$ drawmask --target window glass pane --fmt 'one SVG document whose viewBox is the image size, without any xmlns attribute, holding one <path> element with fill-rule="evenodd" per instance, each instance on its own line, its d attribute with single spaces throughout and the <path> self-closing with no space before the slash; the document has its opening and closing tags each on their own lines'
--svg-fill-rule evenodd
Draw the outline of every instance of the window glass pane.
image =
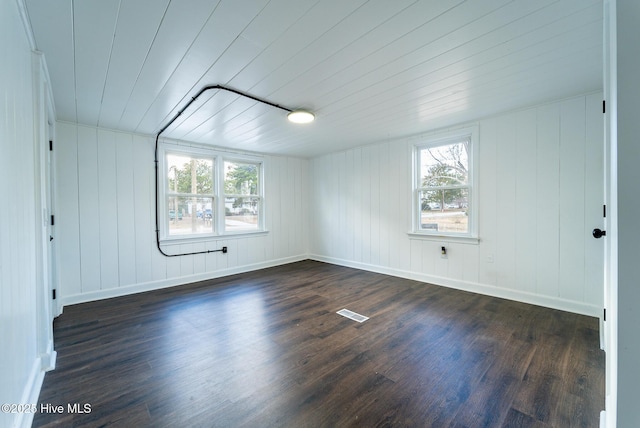
<svg viewBox="0 0 640 428">
<path fill-rule="evenodd" d="M 436 187 L 462 185 L 468 184 L 468 171 L 469 167 L 468 156 L 469 145 L 467 141 L 457 143 L 428 148 L 424 148 L 420 150 L 420 180 L 419 187 Z"/>
<path fill-rule="evenodd" d="M 211 195 L 213 192 L 213 160 L 194 158 L 183 155 L 167 154 L 167 167 L 168 191 L 173 193 L 206 194 Z"/>
<path fill-rule="evenodd" d="M 258 216 L 260 209 L 260 199 L 253 197 L 227 197 L 225 200 L 225 231 L 236 231 L 257 230 L 259 226 Z"/>
<path fill-rule="evenodd" d="M 419 228 L 424 231 L 443 232 L 466 233 L 469 231 L 468 217 L 469 201 L 469 191 L 466 189 L 432 190 L 420 192 L 420 221 Z"/>
<path fill-rule="evenodd" d="M 225 194 L 232 195 L 258 195 L 258 190 L 259 186 L 258 177 L 258 164 L 242 163 L 226 161 L 224 163 L 225 176 L 224 183 Z"/>
<path fill-rule="evenodd" d="M 169 235 L 182 235 L 206 233 L 212 233 L 213 229 L 213 214 L 212 210 L 213 206 L 213 198 L 205 198 L 170 196 L 168 199 L 168 208 Z"/>
</svg>

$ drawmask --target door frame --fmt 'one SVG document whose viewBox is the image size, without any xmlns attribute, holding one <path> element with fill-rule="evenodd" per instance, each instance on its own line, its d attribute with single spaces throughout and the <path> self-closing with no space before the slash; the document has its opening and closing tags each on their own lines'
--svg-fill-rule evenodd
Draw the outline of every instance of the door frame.
<svg viewBox="0 0 640 428">
<path fill-rule="evenodd" d="M 603 82 L 605 106 L 604 147 L 604 174 L 606 215 L 604 219 L 604 226 L 607 233 L 604 242 L 604 305 L 605 315 L 603 315 L 601 325 L 604 337 L 605 365 L 605 410 L 601 415 L 601 426 L 613 428 L 617 425 L 617 403 L 618 319 L 618 247 L 617 243 L 618 231 L 617 219 L 618 213 L 617 190 L 617 49 L 616 0 L 604 0 L 603 8 Z"/>
<path fill-rule="evenodd" d="M 36 236 L 40 249 L 36 257 L 37 268 L 36 273 L 37 335 L 37 350 L 41 365 L 41 370 L 47 371 L 55 368 L 56 354 L 53 341 L 53 318 L 58 315 L 55 302 L 51 297 L 56 283 L 55 270 L 55 243 L 50 238 L 53 234 L 51 222 L 53 198 L 53 165 L 49 142 L 55 131 L 55 113 L 52 94 L 43 54 L 39 52 L 33 52 L 33 59 L 34 137 L 34 181 L 36 186 L 35 199 L 36 212 L 35 221 Z"/>
</svg>

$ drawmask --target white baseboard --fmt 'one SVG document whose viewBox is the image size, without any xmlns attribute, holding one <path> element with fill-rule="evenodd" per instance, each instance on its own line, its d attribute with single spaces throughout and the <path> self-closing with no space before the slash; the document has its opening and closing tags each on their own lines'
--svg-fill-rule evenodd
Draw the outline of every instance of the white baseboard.
<svg viewBox="0 0 640 428">
<path fill-rule="evenodd" d="M 57 357 L 57 353 L 53 349 L 53 341 L 49 341 L 47 348 L 47 352 L 41 355 L 33 362 L 30 373 L 25 386 L 20 403 L 15 404 L 26 404 L 37 405 L 44 378 L 46 371 L 54 370 Z M 11 426 L 15 427 L 26 428 L 31 427 L 34 415 L 35 414 L 28 412 L 15 413 L 15 418 Z"/>
<path fill-rule="evenodd" d="M 45 373 L 41 368 L 41 361 L 39 358 L 34 360 L 32 366 L 28 380 L 23 391 L 22 398 L 19 404 L 30 404 L 37 405 L 44 378 Z M 12 427 L 27 428 L 31 427 L 34 415 L 32 412 L 20 412 L 15 414 L 15 418 Z"/>
<path fill-rule="evenodd" d="M 57 353 L 54 348 L 53 340 L 50 340 L 47 346 L 47 351 L 40 356 L 41 366 L 41 370 L 44 372 L 50 371 L 55 369 L 56 362 L 57 358 Z"/>
<path fill-rule="evenodd" d="M 64 306 L 122 296 L 176 286 L 233 275 L 246 272 L 282 265 L 309 259 L 398 277 L 471 292 L 575 313 L 600 318 L 603 311 L 597 306 L 565 299 L 498 287 L 491 285 L 459 280 L 380 266 L 313 254 L 309 255 L 301 255 L 221 270 L 163 280 L 146 282 L 127 286 L 61 297 L 60 313 L 62 313 Z"/>
<path fill-rule="evenodd" d="M 453 279 L 374 265 L 335 258 L 312 254 L 308 257 L 313 260 L 394 276 L 461 290 L 531 304 L 599 318 L 601 314 L 601 308 L 593 305 L 555 297 L 546 296 L 515 290 L 502 288 L 491 285 Z"/>
<path fill-rule="evenodd" d="M 63 305 L 60 300 L 61 299 L 56 299 L 54 307 L 54 311 L 53 318 L 55 318 L 59 316 L 63 313 Z"/>
<path fill-rule="evenodd" d="M 231 268 L 216 271 L 173 278 L 164 280 L 152 281 L 115 288 L 61 297 L 61 305 L 60 314 L 65 306 L 116 297 L 117 297 L 149 291 L 183 285 L 191 283 L 223 277 L 272 267 L 300 261 L 308 259 L 307 254 L 290 257 Z"/>
</svg>

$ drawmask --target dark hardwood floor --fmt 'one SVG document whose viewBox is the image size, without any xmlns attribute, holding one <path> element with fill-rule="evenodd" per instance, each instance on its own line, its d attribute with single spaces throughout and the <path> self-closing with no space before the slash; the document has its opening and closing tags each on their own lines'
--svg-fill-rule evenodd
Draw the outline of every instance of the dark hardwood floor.
<svg viewBox="0 0 640 428">
<path fill-rule="evenodd" d="M 46 374 L 39 405 L 63 405 L 63 414 L 36 413 L 33 426 L 144 427 L 339 427 L 344 426 L 495 427 L 599 427 L 599 412 L 604 406 L 604 354 L 599 350 L 598 319 L 317 262 L 308 261 L 184 286 L 68 307 L 55 323 L 55 343 L 58 354 L 57 369 Z M 371 318 L 361 324 L 334 313 L 344 307 Z M 90 405 L 90 413 L 68 414 L 68 404 Z"/>
</svg>

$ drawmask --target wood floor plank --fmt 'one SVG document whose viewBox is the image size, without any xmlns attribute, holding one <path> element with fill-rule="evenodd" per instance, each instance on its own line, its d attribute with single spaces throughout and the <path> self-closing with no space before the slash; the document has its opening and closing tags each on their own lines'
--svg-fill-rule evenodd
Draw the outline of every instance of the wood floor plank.
<svg viewBox="0 0 640 428">
<path fill-rule="evenodd" d="M 91 413 L 36 413 L 33 426 L 138 427 L 200 426 L 205 427 L 343 427 L 407 426 L 426 427 L 535 427 L 598 426 L 599 412 L 604 406 L 604 355 L 599 349 L 598 320 L 588 317 L 318 262 L 308 261 L 135 295 L 71 306 L 53 324 L 58 361 L 56 371 L 46 373 L 39 404 L 91 404 Z M 360 324 L 335 313 L 344 307 L 371 318 Z"/>
</svg>

